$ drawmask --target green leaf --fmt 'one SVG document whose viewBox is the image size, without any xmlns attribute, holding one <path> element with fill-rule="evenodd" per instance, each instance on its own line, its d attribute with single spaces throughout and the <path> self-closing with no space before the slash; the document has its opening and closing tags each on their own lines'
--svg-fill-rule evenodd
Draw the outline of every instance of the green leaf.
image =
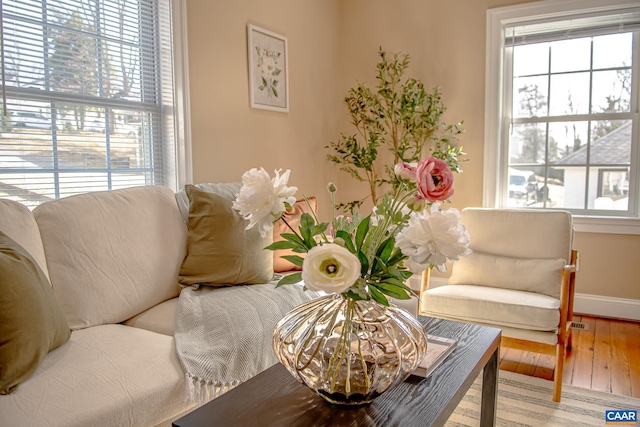
<svg viewBox="0 0 640 427">
<path fill-rule="evenodd" d="M 346 295 L 354 300 L 364 300 L 364 298 L 359 295 L 351 290 L 347 290 L 344 294 L 346 294 Z"/>
<path fill-rule="evenodd" d="M 372 285 L 381 292 L 394 298 L 402 300 L 406 300 L 411 298 L 410 294 L 408 295 L 406 291 L 400 287 L 392 284 L 384 283 L 370 283 L 369 285 L 371 290 Z"/>
<path fill-rule="evenodd" d="M 315 226 L 315 223 L 312 217 L 308 213 L 304 213 L 301 217 L 300 227 L 300 231 L 301 235 L 304 240 L 305 247 L 309 248 L 316 246 L 316 242 L 312 237 L 312 230 Z"/>
<path fill-rule="evenodd" d="M 262 78 L 262 82 L 263 86 L 266 86 L 264 87 L 268 86 L 267 80 L 263 77 Z"/>
<path fill-rule="evenodd" d="M 380 270 L 386 268 L 385 264 L 379 257 L 375 256 L 372 264 L 371 271 L 371 275 L 378 275 L 376 274 L 380 272 Z"/>
<path fill-rule="evenodd" d="M 404 281 L 398 278 L 386 278 L 388 279 L 384 279 L 381 283 L 391 284 L 395 286 L 397 286 L 407 291 L 413 292 L 413 291 L 409 286 L 408 287 Z"/>
<path fill-rule="evenodd" d="M 310 214 L 306 213 L 303 213 L 301 217 L 300 224 L 300 228 L 310 230 L 314 227 L 315 223 L 315 222 L 313 218 Z"/>
<path fill-rule="evenodd" d="M 378 249 L 376 255 L 386 265 L 393 251 L 394 247 L 394 238 L 390 237 L 381 244 Z"/>
<path fill-rule="evenodd" d="M 272 91 L 275 96 L 277 97 L 279 96 L 277 90 L 273 87 L 272 86 Z"/>
<path fill-rule="evenodd" d="M 370 286 L 369 287 L 369 291 L 373 299 L 379 303 L 385 306 L 389 306 L 389 302 L 387 298 L 380 292 L 374 287 Z"/>
<path fill-rule="evenodd" d="M 274 80 L 272 84 L 273 87 L 276 87 L 279 81 L 278 80 Z"/>
<path fill-rule="evenodd" d="M 358 226 L 356 233 L 356 238 L 355 242 L 356 248 L 359 252 L 361 250 L 363 242 L 369 230 L 370 224 L 370 216 L 367 216 L 362 220 Z"/>
<path fill-rule="evenodd" d="M 345 243 L 345 247 L 351 252 L 355 254 L 356 250 L 353 242 L 350 235 L 345 231 L 343 230 L 338 230 L 336 233 L 336 238 L 341 238 Z"/>
<path fill-rule="evenodd" d="M 284 285 L 294 284 L 299 282 L 302 281 L 302 274 L 303 273 L 299 272 L 298 273 L 294 273 L 289 275 L 285 275 L 278 283 L 276 286 L 277 287 Z"/>
<path fill-rule="evenodd" d="M 369 262 L 367 258 L 363 252 L 362 251 L 358 251 L 357 255 L 360 261 L 361 265 L 361 275 L 364 276 L 368 273 L 369 267 Z"/>
<path fill-rule="evenodd" d="M 304 260 L 305 259 L 301 257 L 296 255 L 285 255 L 280 257 L 284 259 L 301 268 Z"/>
<path fill-rule="evenodd" d="M 391 256 L 387 261 L 387 266 L 392 266 L 403 260 L 407 258 L 401 251 L 400 249 L 396 248 L 393 252 Z"/>
<path fill-rule="evenodd" d="M 283 238 L 290 242 L 298 244 L 302 246 L 304 246 L 304 242 L 298 235 L 291 233 L 282 233 L 281 236 Z"/>
<path fill-rule="evenodd" d="M 288 241 L 284 240 L 286 241 L 281 241 L 275 242 L 264 248 L 267 250 L 276 250 L 289 249 L 293 249 L 299 246 L 295 243 Z"/>
<path fill-rule="evenodd" d="M 277 75 L 281 74 L 282 69 L 281 71 L 281 69 L 276 69 L 272 74 L 275 76 L 279 76 Z"/>
<path fill-rule="evenodd" d="M 328 226 L 328 223 L 321 223 L 317 225 L 311 230 L 311 234 L 314 236 L 319 235 L 323 233 L 327 230 Z"/>
<path fill-rule="evenodd" d="M 405 280 L 411 277 L 414 274 L 410 271 L 406 270 L 399 270 L 400 274 L 404 277 Z"/>
</svg>

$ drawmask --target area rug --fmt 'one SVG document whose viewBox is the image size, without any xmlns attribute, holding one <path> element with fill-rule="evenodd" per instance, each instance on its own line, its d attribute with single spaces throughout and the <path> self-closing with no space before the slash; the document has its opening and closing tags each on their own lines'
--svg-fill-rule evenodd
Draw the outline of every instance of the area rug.
<svg viewBox="0 0 640 427">
<path fill-rule="evenodd" d="M 567 427 L 605 426 L 605 410 L 610 409 L 618 410 L 627 409 L 640 410 L 640 399 L 622 396 L 575 387 L 563 385 L 561 402 L 557 403 L 552 401 L 553 382 L 537 378 L 500 370 L 499 379 L 496 426 Z M 478 426 L 480 414 L 481 390 L 481 375 L 474 383 L 446 424 L 447 427 Z"/>
</svg>

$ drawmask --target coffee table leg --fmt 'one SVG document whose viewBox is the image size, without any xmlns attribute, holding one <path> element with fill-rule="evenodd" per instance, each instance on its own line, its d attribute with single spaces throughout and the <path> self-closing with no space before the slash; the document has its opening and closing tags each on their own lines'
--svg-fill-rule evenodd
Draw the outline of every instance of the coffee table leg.
<svg viewBox="0 0 640 427">
<path fill-rule="evenodd" d="M 491 357 L 483 369 L 482 396 L 481 405 L 480 426 L 483 427 L 495 426 L 497 395 L 498 365 L 498 354 L 499 350 L 497 349 Z"/>
</svg>

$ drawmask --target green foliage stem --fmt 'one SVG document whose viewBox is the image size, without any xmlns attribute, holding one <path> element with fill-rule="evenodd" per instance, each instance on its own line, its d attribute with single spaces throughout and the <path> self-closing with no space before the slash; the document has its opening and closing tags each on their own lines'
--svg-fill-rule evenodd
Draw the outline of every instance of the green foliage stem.
<svg viewBox="0 0 640 427">
<path fill-rule="evenodd" d="M 326 148 L 330 149 L 327 159 L 356 180 L 368 183 L 369 195 L 362 199 L 339 204 L 337 208 L 354 213 L 369 197 L 374 205 L 378 205 L 378 188 L 387 183 L 398 184 L 393 171 L 394 165 L 401 161 L 408 162 L 417 162 L 425 157 L 425 148 L 430 147 L 430 155 L 446 161 L 454 172 L 461 172 L 459 157 L 465 154 L 461 148 L 456 146 L 457 138 L 463 131 L 462 123 L 454 125 L 441 124 L 441 116 L 446 111 L 439 88 L 435 88 L 430 92 L 426 91 L 423 83 L 413 78 L 404 79 L 404 74 L 409 65 L 410 56 L 398 53 L 389 56 L 381 47 L 379 51 L 380 61 L 377 65 L 377 76 L 378 84 L 374 91 L 361 83 L 350 89 L 344 100 L 357 133 L 350 135 L 341 134 L 339 141 L 329 143 Z M 383 173 L 379 172 L 378 155 L 381 147 L 388 149 L 393 155 L 393 164 L 382 165 Z"/>
</svg>

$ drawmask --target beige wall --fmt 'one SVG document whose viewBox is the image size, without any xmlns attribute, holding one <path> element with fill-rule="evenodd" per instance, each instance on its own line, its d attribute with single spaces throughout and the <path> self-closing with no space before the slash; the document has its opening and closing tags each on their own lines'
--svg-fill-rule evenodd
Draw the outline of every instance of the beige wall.
<svg viewBox="0 0 640 427">
<path fill-rule="evenodd" d="M 458 0 L 454 1 L 434 0 L 396 0 L 392 2 L 383 0 L 346 0 L 341 3 L 341 13 L 346 24 L 343 28 L 340 60 L 343 65 L 340 84 L 344 93 L 358 80 L 373 83 L 377 50 L 380 45 L 387 51 L 409 53 L 413 58 L 408 73 L 424 82 L 427 87 L 441 85 L 444 101 L 448 108 L 445 121 L 454 122 L 464 119 L 466 131 L 460 141 L 467 152 L 469 161 L 463 165 L 464 173 L 456 177 L 456 193 L 452 199 L 452 207 L 482 206 L 484 117 L 485 47 L 485 20 L 487 9 L 526 2 L 519 0 Z M 640 236 L 577 233 L 574 246 L 580 251 L 580 271 L 577 278 L 577 292 L 582 293 L 640 300 L 640 264 L 637 260 L 640 249 Z M 344 186 L 348 178 L 338 181 Z M 437 278 L 438 272 L 431 272 Z"/>
<path fill-rule="evenodd" d="M 210 2 L 206 0 L 188 0 L 188 15 L 194 174 L 194 182 L 237 180 L 245 169 L 256 166 L 289 168 L 293 170 L 292 183 L 308 194 L 318 194 L 326 216 L 328 202 L 324 187 L 329 179 L 338 184 L 341 200 L 351 200 L 356 194 L 365 195 L 367 190 L 326 162 L 324 146 L 343 132 L 352 132 L 342 100 L 349 88 L 359 81 L 375 84 L 375 67 L 379 45 L 389 52 L 406 52 L 413 58 L 408 74 L 423 81 L 427 87 L 441 86 L 445 104 L 449 107 L 444 119 L 450 123 L 464 119 L 466 131 L 461 140 L 470 160 L 463 165 L 464 173 L 458 176 L 452 206 L 459 208 L 482 205 L 484 117 L 485 17 L 487 8 L 524 3 L 520 0 L 315 0 Z M 574 243 L 581 256 L 576 292 L 640 300 L 640 264 L 636 261 L 640 248 L 640 236 L 577 233 Z M 245 26 L 248 21 L 289 36 L 291 112 L 283 114 L 252 110 L 248 106 Z"/>
<path fill-rule="evenodd" d="M 243 172 L 253 167 L 263 167 L 272 175 L 275 168 L 292 169 L 290 184 L 299 187 L 298 196 L 318 194 L 322 206 L 328 206 L 326 184 L 337 173 L 326 166 L 324 146 L 337 131 L 336 112 L 340 102 L 335 89 L 338 78 L 339 16 L 338 0 L 275 0 L 271 1 L 251 0 L 217 1 L 205 0 L 187 0 L 189 65 L 193 162 L 193 178 L 195 183 L 239 181 Z M 288 114 L 249 108 L 246 26 L 249 22 L 288 37 L 290 108 Z"/>
</svg>

